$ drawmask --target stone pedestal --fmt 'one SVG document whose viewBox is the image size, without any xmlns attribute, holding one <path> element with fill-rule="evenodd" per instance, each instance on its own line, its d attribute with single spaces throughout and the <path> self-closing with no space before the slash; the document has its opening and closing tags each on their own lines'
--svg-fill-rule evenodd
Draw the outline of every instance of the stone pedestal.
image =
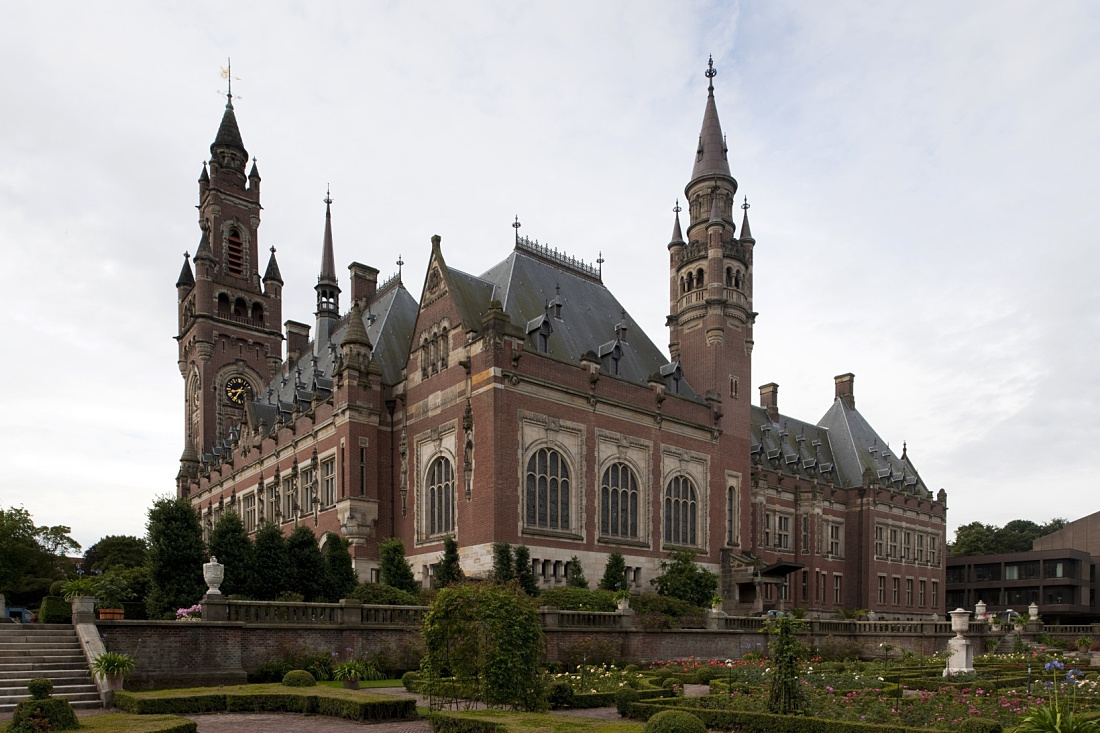
<svg viewBox="0 0 1100 733">
<path fill-rule="evenodd" d="M 962 673 L 971 673 L 975 671 L 973 665 L 973 648 L 970 641 L 964 638 L 952 638 L 948 642 L 949 659 L 942 675 L 948 677 Z"/>
<path fill-rule="evenodd" d="M 72 624 L 93 624 L 95 621 L 95 597 L 89 596 L 80 596 L 71 599 L 72 613 Z"/>
<path fill-rule="evenodd" d="M 215 594 L 207 593 L 201 600 L 203 621 L 228 621 L 228 603 L 226 597 L 219 592 L 215 591 Z"/>
</svg>

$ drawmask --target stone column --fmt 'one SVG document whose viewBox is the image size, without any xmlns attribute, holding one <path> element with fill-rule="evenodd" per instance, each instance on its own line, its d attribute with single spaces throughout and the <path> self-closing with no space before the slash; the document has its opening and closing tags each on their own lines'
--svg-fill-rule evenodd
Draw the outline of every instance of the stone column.
<svg viewBox="0 0 1100 733">
<path fill-rule="evenodd" d="M 225 596 L 219 592 L 215 591 L 215 594 L 207 593 L 201 600 L 203 621 L 228 621 L 228 602 Z"/>
</svg>

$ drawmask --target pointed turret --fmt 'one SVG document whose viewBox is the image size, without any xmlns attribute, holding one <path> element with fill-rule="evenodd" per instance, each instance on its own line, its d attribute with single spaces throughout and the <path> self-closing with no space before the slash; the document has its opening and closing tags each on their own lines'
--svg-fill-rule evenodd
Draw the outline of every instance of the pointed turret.
<svg viewBox="0 0 1100 733">
<path fill-rule="evenodd" d="M 206 163 L 204 162 L 200 176 L 198 180 L 199 184 L 209 184 L 210 180 L 208 172 Z"/>
<path fill-rule="evenodd" d="M 185 259 L 179 276 L 176 285 L 177 288 L 183 287 L 188 289 L 195 285 L 195 281 L 190 264 L 190 258 L 189 253 L 185 252 L 184 255 Z"/>
<path fill-rule="evenodd" d="M 209 242 L 209 238 L 207 232 L 203 231 L 200 236 L 200 240 L 196 252 L 194 259 L 196 263 L 205 260 L 216 264 L 216 259 L 213 255 Z"/>
<path fill-rule="evenodd" d="M 227 104 L 215 139 L 210 148 L 212 155 L 217 155 L 218 149 L 225 147 L 232 147 L 244 154 L 243 158 L 247 161 L 247 152 L 244 147 L 243 142 L 236 119 L 231 95 L 227 95 Z"/>
<path fill-rule="evenodd" d="M 679 217 L 679 212 L 682 210 L 677 199 L 674 209 L 674 226 L 672 235 L 669 246 L 686 244 L 682 234 L 681 225 Z"/>
<path fill-rule="evenodd" d="M 258 171 L 258 167 L 257 162 L 255 158 L 253 158 L 252 166 L 250 171 L 248 175 L 249 180 L 258 182 L 262 179 Z"/>
<path fill-rule="evenodd" d="M 363 322 L 363 317 L 362 312 L 357 302 L 353 302 L 349 314 L 348 325 L 342 341 L 342 346 L 364 346 L 370 349 L 372 345 Z"/>
<path fill-rule="evenodd" d="M 318 283 L 326 283 L 337 284 L 335 269 L 333 243 L 331 225 L 331 197 L 326 193 L 326 211 L 325 228 L 323 242 L 322 260 L 320 273 L 318 279 Z"/>
<path fill-rule="evenodd" d="M 325 193 L 326 213 L 322 255 L 321 269 L 315 289 L 317 294 L 315 353 L 320 356 L 319 351 L 328 340 L 339 318 L 339 298 L 340 290 L 335 270 L 335 263 L 331 222 L 331 206 L 332 200 L 328 192 Z"/>
<path fill-rule="evenodd" d="M 741 227 L 741 240 L 751 240 L 755 242 L 754 238 L 752 236 L 749 224 L 748 215 L 748 210 L 750 206 L 747 202 L 747 196 L 746 196 L 742 205 L 743 212 L 743 221 Z"/>
<path fill-rule="evenodd" d="M 264 283 L 275 282 L 282 286 L 283 281 L 275 256 L 276 251 L 274 247 L 270 247 L 270 258 L 263 279 Z"/>
<path fill-rule="evenodd" d="M 727 155 L 727 148 L 719 120 L 714 95 L 713 79 L 717 72 L 713 69 L 713 60 L 709 59 L 706 74 L 709 80 L 708 94 L 695 162 L 692 174 L 692 180 L 715 175 L 731 176 Z"/>
</svg>

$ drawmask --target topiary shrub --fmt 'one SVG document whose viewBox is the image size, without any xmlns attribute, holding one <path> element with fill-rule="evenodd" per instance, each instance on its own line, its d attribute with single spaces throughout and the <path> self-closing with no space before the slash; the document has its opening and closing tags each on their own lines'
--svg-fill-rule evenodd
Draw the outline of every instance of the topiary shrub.
<svg viewBox="0 0 1100 733">
<path fill-rule="evenodd" d="M 45 699 L 49 697 L 53 689 L 53 684 L 51 680 L 46 678 L 34 678 L 28 682 L 27 687 L 32 699 Z"/>
<path fill-rule="evenodd" d="M 700 719 L 686 712 L 675 710 L 666 710 L 656 714 L 650 718 L 643 729 L 643 733 L 707 733 L 706 727 Z"/>
<path fill-rule="evenodd" d="M 609 591 L 591 590 L 584 588 L 570 586 L 543 590 L 539 597 L 538 605 L 561 610 L 576 610 L 614 612 L 617 607 L 613 593 Z"/>
<path fill-rule="evenodd" d="M 572 686 L 564 682 L 556 682 L 550 685 L 548 696 L 548 701 L 552 709 L 561 709 L 571 707 L 573 703 L 574 693 Z"/>
<path fill-rule="evenodd" d="M 72 619 L 72 613 L 71 604 L 67 601 L 60 597 L 54 596 L 47 596 L 42 599 L 38 614 L 38 620 L 42 623 L 71 623 Z"/>
<path fill-rule="evenodd" d="M 629 664 L 623 669 L 627 673 L 637 673 L 639 670 L 638 666 L 634 664 Z"/>
<path fill-rule="evenodd" d="M 958 730 L 962 733 L 1003 733 L 1004 728 L 1000 722 L 988 720 L 983 720 L 979 718 L 970 718 L 965 720 L 958 726 Z"/>
<path fill-rule="evenodd" d="M 283 685 L 291 687 L 311 687 L 316 685 L 316 681 L 313 675 L 304 670 L 293 670 L 285 674 L 282 680 Z"/>
<path fill-rule="evenodd" d="M 630 706 L 634 703 L 640 701 L 640 696 L 638 692 L 632 689 L 625 689 L 620 691 L 616 694 L 615 701 L 616 709 L 621 717 L 628 717 Z"/>
<path fill-rule="evenodd" d="M 713 667 L 702 667 L 696 671 L 694 676 L 696 684 L 709 684 L 710 681 L 720 676 L 718 672 Z"/>
<path fill-rule="evenodd" d="M 40 731 L 78 730 L 80 726 L 71 704 L 65 699 L 48 697 L 44 699 L 29 699 L 19 702 L 14 710 L 11 725 L 5 729 L 8 733 L 36 733 Z"/>
<path fill-rule="evenodd" d="M 359 600 L 368 605 L 395 605 L 416 606 L 420 605 L 420 599 L 415 595 L 392 586 L 378 583 L 361 583 L 352 592 L 350 597 Z"/>
<path fill-rule="evenodd" d="M 408 671 L 401 678 L 404 688 L 410 692 L 416 692 L 416 686 L 420 679 L 419 673 L 412 671 Z"/>
<path fill-rule="evenodd" d="M 661 668 L 654 671 L 652 675 L 655 679 L 662 680 L 669 678 L 672 674 L 671 670 L 665 668 Z"/>
<path fill-rule="evenodd" d="M 678 697 L 683 695 L 683 684 L 677 679 L 673 677 L 666 677 L 661 684 L 662 689 L 666 690 L 672 693 L 673 695 Z"/>
</svg>

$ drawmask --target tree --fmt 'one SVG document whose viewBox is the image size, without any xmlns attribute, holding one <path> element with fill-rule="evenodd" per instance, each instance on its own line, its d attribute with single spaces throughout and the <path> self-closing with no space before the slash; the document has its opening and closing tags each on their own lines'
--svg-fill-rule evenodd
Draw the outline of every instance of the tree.
<svg viewBox="0 0 1100 733">
<path fill-rule="evenodd" d="M 473 698 L 489 706 L 534 711 L 545 708 L 544 676 L 540 667 L 545 644 L 537 609 L 533 601 L 515 588 L 484 583 L 452 585 L 441 590 L 425 618 L 423 633 L 427 653 L 422 663 L 426 678 L 424 682 L 434 707 L 450 704 L 456 707 L 465 703 L 458 698 Z"/>
<path fill-rule="evenodd" d="M 519 545 L 514 548 L 514 563 L 515 577 L 520 588 L 529 596 L 535 597 L 539 592 L 535 577 L 532 570 L 532 563 L 529 550 L 525 545 Z"/>
<path fill-rule="evenodd" d="M 224 577 L 220 589 L 224 595 L 248 595 L 254 571 L 255 558 L 253 544 L 239 515 L 234 512 L 225 512 L 214 525 L 210 536 L 209 547 L 210 556 L 217 558 L 219 563 L 224 566 Z"/>
<path fill-rule="evenodd" d="M 1011 520 L 1002 527 L 975 521 L 956 528 L 955 542 L 948 544 L 948 551 L 953 556 L 960 556 L 1022 552 L 1030 551 L 1036 539 L 1062 529 L 1067 523 L 1065 519 L 1055 518 L 1041 525 L 1031 520 L 1023 519 Z"/>
<path fill-rule="evenodd" d="M 325 536 L 323 551 L 325 570 L 325 588 L 324 595 L 329 602 L 337 602 L 342 599 L 350 597 L 358 583 L 351 556 L 348 549 L 348 541 L 334 532 L 328 532 Z"/>
<path fill-rule="evenodd" d="M 278 525 L 272 522 L 265 522 L 256 532 L 254 542 L 254 563 L 249 595 L 258 600 L 274 600 L 279 594 L 288 589 L 287 582 L 288 554 L 285 540 Z"/>
<path fill-rule="evenodd" d="M 601 579 L 598 585 L 599 589 L 612 591 L 625 590 L 628 588 L 626 576 L 626 566 L 624 557 L 620 552 L 614 551 L 608 557 L 608 561 Z"/>
<path fill-rule="evenodd" d="M 801 625 L 801 621 L 788 617 L 782 617 L 775 620 L 769 630 L 772 635 L 772 639 L 769 645 L 769 659 L 772 667 L 768 705 L 768 712 L 779 715 L 794 715 L 804 712 L 804 697 L 800 675 L 799 663 L 803 648 L 795 633 Z"/>
<path fill-rule="evenodd" d="M 382 583 L 399 589 L 415 595 L 419 592 L 420 586 L 416 581 L 412 570 L 405 558 L 404 546 L 400 539 L 392 538 L 381 543 L 379 547 L 380 557 L 380 577 Z"/>
<path fill-rule="evenodd" d="M 203 580 L 202 567 L 206 557 L 199 517 L 187 499 L 162 497 L 155 501 L 149 512 L 147 527 L 148 560 L 150 571 L 150 589 L 146 602 L 149 616 L 154 619 L 173 617 L 176 609 L 193 605 L 202 597 L 207 586 Z"/>
<path fill-rule="evenodd" d="M 461 581 L 463 577 L 463 573 L 461 569 L 457 541 L 452 537 L 448 536 L 444 538 L 444 551 L 442 559 L 436 569 L 436 581 L 441 587 L 445 587 L 453 583 Z"/>
<path fill-rule="evenodd" d="M 499 583 L 505 583 L 515 578 L 515 570 L 513 564 L 513 558 L 510 544 L 506 542 L 495 542 L 493 545 L 493 564 L 492 579 Z"/>
<path fill-rule="evenodd" d="M 709 605 L 711 599 L 716 593 L 718 586 L 718 579 L 716 575 L 698 565 L 694 560 L 698 553 L 688 550 L 675 550 L 670 552 L 670 559 L 660 561 L 661 574 L 650 582 L 657 587 L 658 594 L 680 599 L 701 607 Z"/>
<path fill-rule="evenodd" d="M 308 603 L 318 601 L 324 592 L 325 568 L 324 558 L 318 545 L 316 535 L 308 526 L 300 525 L 291 532 L 286 542 L 288 559 L 286 577 L 286 589 L 301 594 Z"/>
<path fill-rule="evenodd" d="M 88 574 L 98 571 L 106 571 L 114 568 L 129 569 L 144 566 L 147 560 L 147 548 L 145 540 L 137 537 L 125 535 L 107 535 L 88 548 L 84 555 L 82 565 L 83 573 Z"/>
<path fill-rule="evenodd" d="M 79 549 L 79 545 L 68 536 L 70 529 L 64 526 L 36 526 L 29 512 L 22 507 L 12 507 L 6 510 L 0 509 L 0 588 L 0 593 L 6 594 L 9 603 L 30 604 L 36 603 L 47 594 L 50 584 L 65 576 L 64 568 L 66 564 L 61 553 Z"/>
<path fill-rule="evenodd" d="M 567 565 L 566 578 L 566 586 L 573 587 L 588 589 L 589 583 L 584 575 L 582 566 L 577 556 L 573 555 Z"/>
</svg>

